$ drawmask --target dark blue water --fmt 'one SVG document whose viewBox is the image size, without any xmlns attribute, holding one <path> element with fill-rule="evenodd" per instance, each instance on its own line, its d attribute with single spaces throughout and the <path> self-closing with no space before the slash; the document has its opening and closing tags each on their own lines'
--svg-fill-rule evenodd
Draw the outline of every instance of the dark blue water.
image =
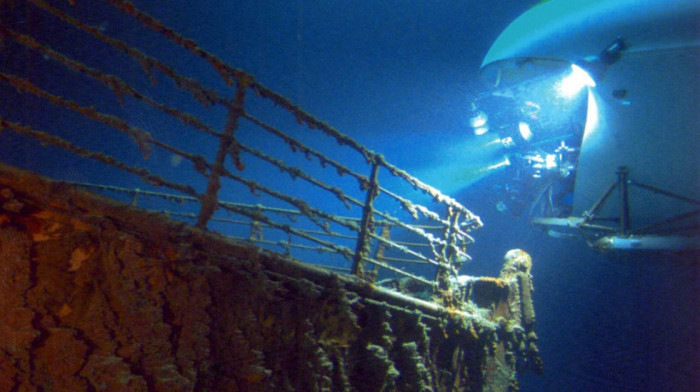
<svg viewBox="0 0 700 392">
<path fill-rule="evenodd" d="M 498 173 L 483 169 L 498 160 L 486 146 L 474 142 L 466 125 L 469 99 L 481 87 L 478 77 L 480 63 L 492 42 L 509 23 L 537 1 L 377 1 L 333 2 L 293 1 L 278 2 L 205 0 L 196 2 L 137 1 L 138 5 L 224 60 L 253 74 L 259 82 L 286 96 L 312 114 L 385 156 L 390 162 L 418 174 L 421 179 L 449 193 L 481 217 L 486 226 L 475 233 L 476 243 L 468 250 L 475 260 L 460 273 L 475 275 L 497 275 L 507 250 L 520 247 L 532 255 L 539 345 L 546 370 L 542 376 L 521 375 L 521 391 L 697 391 L 700 361 L 698 299 L 700 292 L 700 278 L 696 257 L 663 254 L 614 256 L 595 253 L 581 240 L 556 240 L 531 227 L 525 218 L 496 210 Z M 117 172 L 92 173 L 93 169 L 57 152 L 51 164 L 37 163 L 43 173 L 85 181 L 100 177 L 122 186 L 144 186 Z M 38 124 L 51 131 L 55 113 L 32 111 L 32 100 L 2 89 L 3 106 L 10 102 L 38 119 Z M 152 117 L 133 108 L 95 99 L 92 104 L 152 128 Z M 2 148 L 6 159 L 21 163 L 32 159 L 31 147 L 20 151 L 9 147 L 14 139 L 7 137 Z M 157 156 L 149 164 L 164 166 L 173 178 L 191 177 L 192 173 Z M 27 70 L 26 64 L 31 64 L 34 75 L 42 75 L 42 58 L 32 58 L 20 65 L 5 57 L 3 67 Z M 160 52 L 159 56 L 189 68 L 183 52 Z M 79 139 L 97 148 L 107 141 L 84 134 Z M 90 15 L 98 25 L 109 9 L 95 8 Z M 107 60 L 96 66 L 116 68 L 134 66 Z M 158 39 L 144 40 L 144 49 L 158 50 Z M 62 120 L 86 132 L 79 117 Z M 121 29 L 117 20 L 104 23 L 105 31 Z M 25 23 L 37 23 L 38 14 L 27 14 Z M 216 74 L 198 75 L 204 81 L 217 79 Z M 183 138 L 179 143 L 197 146 L 197 141 Z M 91 50 L 66 45 L 66 51 Z M 130 40 L 139 40 L 135 29 Z M 66 132 L 64 127 L 55 127 L 56 132 Z M 128 38 L 129 30 L 118 32 Z M 52 78 L 43 81 L 52 86 Z"/>
</svg>

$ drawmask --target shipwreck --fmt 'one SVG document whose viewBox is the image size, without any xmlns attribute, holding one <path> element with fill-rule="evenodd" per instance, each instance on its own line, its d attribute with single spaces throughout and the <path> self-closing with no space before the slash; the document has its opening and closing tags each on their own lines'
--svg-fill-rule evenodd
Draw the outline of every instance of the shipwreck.
<svg viewBox="0 0 700 392">
<path fill-rule="evenodd" d="M 0 391 L 515 391 L 519 371 L 543 371 L 537 348 L 530 255 L 520 249 L 507 252 L 499 277 L 460 276 L 460 270 L 472 260 L 466 251 L 482 221 L 468 209 L 312 115 L 129 2 L 121 0 L 87 2 L 30 0 L 0 3 L 0 52 L 5 59 L 0 68 L 0 302 Z"/>
</svg>

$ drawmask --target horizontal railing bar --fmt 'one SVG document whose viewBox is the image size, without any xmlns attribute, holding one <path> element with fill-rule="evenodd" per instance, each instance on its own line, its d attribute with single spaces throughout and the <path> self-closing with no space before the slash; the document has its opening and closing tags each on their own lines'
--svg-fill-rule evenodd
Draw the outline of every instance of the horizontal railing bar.
<svg viewBox="0 0 700 392">
<path fill-rule="evenodd" d="M 288 144 L 293 152 L 300 151 L 307 156 L 315 156 L 319 161 L 321 166 L 330 165 L 334 167 L 339 176 L 349 175 L 357 179 L 361 188 L 363 189 L 367 187 L 369 183 L 368 177 L 364 175 L 355 172 L 343 165 L 312 148 L 272 126 L 247 113 L 243 113 L 243 117 L 272 134 L 280 138 L 286 143 Z"/>
<path fill-rule="evenodd" d="M 350 202 L 356 206 L 363 206 L 362 202 L 344 193 L 340 188 L 331 186 L 305 173 L 299 168 L 288 166 L 283 162 L 257 150 L 241 144 L 239 144 L 240 149 L 272 164 L 281 170 L 289 174 L 292 179 L 296 180 L 297 177 L 301 178 L 305 180 L 316 187 L 324 189 L 335 196 L 344 204 L 347 209 L 351 209 Z"/>
<path fill-rule="evenodd" d="M 384 188 L 380 188 L 381 192 L 385 193 L 401 203 L 402 207 L 410 213 L 414 218 L 418 219 L 417 212 L 420 211 L 422 215 L 436 222 L 438 222 L 444 227 L 450 226 L 449 222 L 443 219 L 436 213 L 421 205 L 413 203 L 409 200 L 398 195 Z M 479 218 L 470 212 L 469 214 L 464 216 L 467 220 L 466 224 L 467 230 L 479 229 L 483 224 Z M 473 242 L 473 240 L 466 232 L 459 228 L 458 227 L 457 233 Z"/>
<path fill-rule="evenodd" d="M 430 234 L 425 232 L 421 226 L 417 225 L 409 225 L 402 222 L 396 218 L 382 212 L 375 211 L 376 214 L 399 227 L 403 228 L 421 237 L 426 239 L 430 242 L 436 242 L 442 246 L 447 246 L 447 242 L 441 239 L 437 238 Z M 463 239 L 466 245 L 474 242 L 473 238 L 465 233 L 459 231 L 459 235 L 463 235 Z M 453 246 L 453 251 L 458 255 L 466 255 L 462 250 Z M 373 237 L 377 238 L 374 234 Z M 443 222 L 447 222 L 440 220 Z"/>
<path fill-rule="evenodd" d="M 305 201 L 286 195 L 255 182 L 236 175 L 225 169 L 224 174 L 225 176 L 240 182 L 248 186 L 252 192 L 257 189 L 261 190 L 269 195 L 289 203 L 298 207 L 302 213 L 320 227 L 325 229 L 325 227 L 311 215 L 316 214 L 327 221 L 331 221 L 339 224 L 353 231 L 358 231 L 357 224 L 341 220 L 331 214 L 326 213 L 308 205 Z M 428 258 L 403 246 L 391 242 L 373 233 L 369 233 L 371 237 L 405 253 L 426 261 L 432 264 L 439 265 L 439 263 Z M 423 233 L 423 237 L 427 238 L 433 242 L 437 242 L 441 245 L 446 245 L 446 242 L 427 233 L 420 229 L 411 229 L 417 233 Z M 456 252 L 461 253 L 460 249 L 456 249 Z"/>
<path fill-rule="evenodd" d="M 324 265 L 316 265 L 319 267 L 330 270 L 343 272 L 344 273 L 348 274 L 352 271 L 348 268 L 345 268 L 332 266 Z"/>
<path fill-rule="evenodd" d="M 264 244 L 269 245 L 273 245 L 280 246 L 286 249 L 291 248 L 314 251 L 320 253 L 332 253 L 335 251 L 332 249 L 321 246 L 314 247 L 300 244 L 296 244 L 292 242 L 281 240 L 277 241 L 256 239 L 251 239 L 243 237 L 231 236 L 224 236 L 227 238 L 239 240 L 247 242 Z"/>
<path fill-rule="evenodd" d="M 31 137 L 43 143 L 50 144 L 64 149 L 83 157 L 98 161 L 138 176 L 144 180 L 145 182 L 154 186 L 164 186 L 196 197 L 198 193 L 190 186 L 172 182 L 154 174 L 143 168 L 133 167 L 122 162 L 111 156 L 101 153 L 97 153 L 75 145 L 64 139 L 45 132 L 41 131 L 9 121 L 0 116 L 0 129 L 8 129 L 25 136 Z"/>
<path fill-rule="evenodd" d="M 218 104 L 226 107 L 230 106 L 226 98 L 221 97 L 217 91 L 203 86 L 198 80 L 180 75 L 171 67 L 155 58 L 149 56 L 137 49 L 120 40 L 111 37 L 101 32 L 98 27 L 91 26 L 65 13 L 41 0 L 27 0 L 32 4 L 52 14 L 67 23 L 79 29 L 104 42 L 118 51 L 122 52 L 135 59 L 143 69 L 147 76 L 152 78 L 151 69 L 155 69 L 175 82 L 175 85 L 187 91 L 199 102 L 205 106 L 209 106 Z"/>
<path fill-rule="evenodd" d="M 199 198 L 190 196 L 152 191 L 144 190 L 137 188 L 128 188 L 110 185 L 99 184 L 80 182 L 68 181 L 64 181 L 65 183 L 85 188 L 90 188 L 99 189 L 107 191 L 112 191 L 129 194 L 133 196 L 138 196 L 140 195 L 170 200 L 176 203 L 193 202 L 198 202 Z"/>
<path fill-rule="evenodd" d="M 135 195 L 141 195 L 169 200 L 175 203 L 189 201 L 195 202 L 199 200 L 198 198 L 189 196 L 144 190 L 136 188 L 127 188 L 110 185 L 98 184 L 79 182 L 65 181 L 67 183 L 83 187 L 93 188 L 120 192 Z M 245 208 L 256 209 L 282 214 L 303 215 L 300 211 L 296 210 L 265 206 L 258 204 L 256 205 L 250 204 L 229 202 L 220 200 L 219 203 L 224 205 L 229 204 Z M 422 225 L 413 225 L 412 223 L 411 227 L 419 228 L 429 230 L 437 230 L 442 228 L 440 226 Z M 395 227 L 400 226 L 393 222 L 382 220 L 377 220 L 376 225 L 389 225 Z M 338 217 L 344 220 L 355 220 L 359 222 L 360 218 L 340 216 Z M 424 244 L 412 243 L 405 243 L 406 245 L 425 246 Z M 400 241 L 394 241 L 400 243 Z"/>
<path fill-rule="evenodd" d="M 231 205 L 224 207 L 231 211 L 250 218 L 267 224 L 273 227 L 295 235 L 331 249 L 335 252 L 338 253 L 351 260 L 354 254 L 353 251 L 346 247 L 336 245 L 330 242 L 324 241 L 304 233 L 286 224 L 279 224 L 271 220 L 262 214 L 255 214 L 243 209 Z"/>
<path fill-rule="evenodd" d="M 76 103 L 61 96 L 50 93 L 42 89 L 25 79 L 6 73 L 0 72 L 0 80 L 14 87 L 19 92 L 24 92 L 29 93 L 43 99 L 56 106 L 73 111 L 85 117 L 109 126 L 114 129 L 130 136 L 137 145 L 142 154 L 147 158 L 151 150 L 150 144 L 161 148 L 167 151 L 181 156 L 191 161 L 196 168 L 203 171 L 206 169 L 210 170 L 210 166 L 202 156 L 185 152 L 173 146 L 154 138 L 147 132 L 137 127 L 130 126 L 127 122 L 116 116 L 100 112 L 92 107 L 83 106 Z"/>
<path fill-rule="evenodd" d="M 370 263 L 393 272 L 413 279 L 422 283 L 426 284 L 430 287 L 434 287 L 434 283 L 430 281 L 400 269 L 392 266 L 383 262 L 368 257 L 364 257 L 363 260 Z"/>
<path fill-rule="evenodd" d="M 405 263 L 426 264 L 432 264 L 426 262 L 422 260 L 410 259 L 393 257 L 383 256 L 382 259 L 388 261 L 400 262 Z"/>
<path fill-rule="evenodd" d="M 198 46 L 193 40 L 187 39 L 149 15 L 137 9 L 131 2 L 122 0 L 105 0 L 127 14 L 138 20 L 145 26 L 155 31 L 201 58 L 207 60 L 229 85 L 233 85 L 233 79 L 242 80 L 260 96 L 268 99 L 292 113 L 296 117 L 298 122 L 307 124 L 311 129 L 319 129 L 330 136 L 334 137 L 339 144 L 349 146 L 361 153 L 369 164 L 376 163 L 386 168 L 394 175 L 403 179 L 413 186 L 431 196 L 437 202 L 445 204 L 464 214 L 470 220 L 478 221 L 478 218 L 467 209 L 452 198 L 443 194 L 433 187 L 426 184 L 395 166 L 388 163 L 382 155 L 371 151 L 329 125 L 317 119 L 294 104 L 289 100 L 258 83 L 251 75 L 226 63 L 217 57 Z"/>
<path fill-rule="evenodd" d="M 329 233 L 324 231 L 317 231 L 313 230 L 299 229 L 300 231 L 311 234 L 334 237 L 334 238 L 351 239 L 355 239 L 355 236 L 346 235 L 333 232 Z M 213 217 L 212 221 L 235 224 L 245 226 L 252 226 L 255 221 L 250 221 Z M 167 215 L 179 216 L 196 219 L 198 214 L 192 213 L 188 213 L 174 212 L 166 210 L 149 210 L 152 211 L 157 211 Z M 426 244 L 401 241 L 385 240 L 400 245 L 415 247 L 430 247 Z M 237 203 L 227 203 L 229 204 L 244 208 L 248 208 L 252 210 L 258 210 L 258 206 L 249 205 Z M 264 207 L 259 209 L 263 210 L 274 211 L 279 209 L 273 208 L 268 208 Z M 264 228 L 271 227 L 264 224 L 260 226 Z M 358 220 L 358 218 L 347 218 L 345 219 Z M 410 259 L 402 259 L 406 261 Z"/>
<path fill-rule="evenodd" d="M 286 202 L 298 208 L 301 213 L 322 229 L 327 230 L 325 225 L 318 221 L 319 218 L 336 223 L 349 229 L 354 231 L 358 231 L 358 225 L 325 212 L 311 206 L 304 200 L 287 195 L 263 185 L 253 180 L 247 179 L 232 173 L 228 170 L 224 169 L 223 176 L 234 180 L 247 186 L 252 194 L 256 194 L 257 189 L 275 198 Z M 224 207 L 223 203 L 221 206 Z"/>
<path fill-rule="evenodd" d="M 420 258 L 421 260 L 412 261 L 408 259 L 402 259 L 403 261 L 416 263 L 421 262 L 428 264 L 438 265 L 438 263 L 412 251 L 405 247 L 398 246 L 390 241 L 383 238 L 379 241 L 381 241 L 388 245 L 412 255 Z M 362 259 L 378 266 L 428 284 L 431 284 L 431 282 L 399 269 L 371 258 L 364 258 Z M 254 218 L 280 230 L 283 225 L 279 225 L 269 220 L 263 216 L 261 215 Z M 308 235 L 301 235 L 305 232 L 302 230 L 293 230 L 293 234 L 294 234 L 311 241 L 317 242 L 322 241 Z M 283 241 L 269 241 L 269 244 L 276 245 L 280 245 L 286 243 Z M 324 248 L 330 252 L 338 250 L 325 244 Z M 263 242 L 266 240 L 257 240 L 243 239 L 247 241 L 252 241 Z M 249 216 L 249 214 L 237 211 L 236 212 L 242 215 Z M 375 235 L 373 238 L 377 238 Z"/>
<path fill-rule="evenodd" d="M 311 235 L 318 235 L 343 239 L 355 239 L 355 236 L 341 234 L 334 232 L 330 232 L 302 229 L 297 229 L 301 232 Z M 252 220 L 248 221 L 216 217 L 212 217 L 210 221 L 234 224 L 244 226 L 252 226 L 257 222 Z M 164 210 L 145 209 L 149 211 L 160 212 L 168 216 L 176 216 L 196 219 L 199 215 L 195 213 L 188 213 L 176 212 Z M 261 224 L 261 228 L 273 228 L 276 230 L 280 230 L 266 224 Z M 234 203 L 229 204 L 245 208 L 247 207 L 245 205 Z M 251 210 L 257 210 L 257 208 L 251 208 Z"/>
<path fill-rule="evenodd" d="M 222 133 L 213 129 L 193 115 L 176 108 L 165 105 L 149 97 L 124 81 L 116 75 L 107 74 L 97 69 L 88 66 L 75 60 L 36 41 L 33 37 L 13 31 L 0 25 L 0 33 L 13 39 L 17 42 L 46 56 L 61 64 L 68 69 L 87 76 L 101 83 L 108 88 L 119 98 L 126 95 L 143 102 L 155 108 L 168 115 L 176 118 L 186 125 L 191 126 L 201 131 L 217 137 L 221 137 Z"/>
<path fill-rule="evenodd" d="M 374 233 L 368 233 L 372 238 L 383 244 L 387 245 L 392 248 L 415 257 L 428 263 L 435 265 L 439 265 L 439 263 L 419 253 L 412 250 L 406 246 L 402 245 L 386 239 L 381 236 Z"/>
</svg>

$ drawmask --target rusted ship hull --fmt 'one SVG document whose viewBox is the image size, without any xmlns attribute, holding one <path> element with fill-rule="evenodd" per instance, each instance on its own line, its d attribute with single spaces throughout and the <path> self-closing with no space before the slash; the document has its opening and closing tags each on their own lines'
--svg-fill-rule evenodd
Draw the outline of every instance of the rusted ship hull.
<svg viewBox="0 0 700 392">
<path fill-rule="evenodd" d="M 513 297 L 506 280 L 485 277 L 472 286 L 470 295 L 486 306 L 493 323 L 478 321 L 459 311 L 449 312 L 437 305 L 394 293 L 346 275 L 338 275 L 171 220 L 3 165 L 0 169 L 0 269 L 0 353 L 0 390 L 112 391 L 328 391 L 359 390 L 514 391 L 517 344 L 527 342 L 510 323 L 522 324 L 520 310 L 513 311 Z"/>
</svg>

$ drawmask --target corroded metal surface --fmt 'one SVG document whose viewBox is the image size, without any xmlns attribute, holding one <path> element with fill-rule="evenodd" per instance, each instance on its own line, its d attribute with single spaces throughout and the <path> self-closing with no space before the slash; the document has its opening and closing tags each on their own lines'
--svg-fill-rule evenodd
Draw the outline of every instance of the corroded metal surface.
<svg viewBox="0 0 700 392">
<path fill-rule="evenodd" d="M 519 250 L 508 253 L 500 278 L 462 278 L 463 306 L 456 310 L 383 288 L 351 275 L 340 275 L 185 224 L 76 189 L 61 182 L 53 182 L 0 164 L 0 351 L 0 390 L 112 391 L 355 391 L 360 390 L 517 391 L 516 370 L 541 370 L 535 342 L 528 255 Z"/>
</svg>

